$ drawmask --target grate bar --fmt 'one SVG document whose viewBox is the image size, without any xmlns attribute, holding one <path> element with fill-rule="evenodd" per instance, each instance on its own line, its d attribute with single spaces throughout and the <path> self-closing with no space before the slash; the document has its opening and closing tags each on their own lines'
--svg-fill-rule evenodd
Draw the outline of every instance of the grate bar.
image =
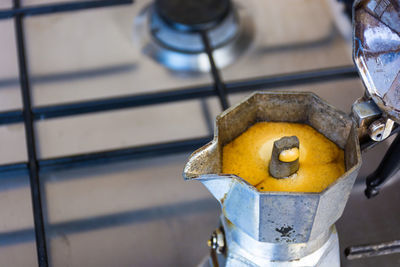
<svg viewBox="0 0 400 267">
<path fill-rule="evenodd" d="M 230 106 L 227 97 L 226 89 L 224 83 L 223 83 L 218 69 L 216 66 L 213 56 L 213 52 L 209 38 L 206 31 L 201 31 L 200 34 L 209 60 L 211 71 L 212 76 L 214 81 L 214 86 L 220 101 L 221 106 L 223 110 L 225 110 Z"/>
<path fill-rule="evenodd" d="M 46 5 L 42 5 L 21 7 L 10 9 L 4 10 L 0 10 L 0 19 L 6 19 L 11 18 L 17 16 L 25 16 L 27 15 L 32 16 L 50 14 L 62 12 L 74 11 L 95 8 L 119 5 L 125 4 L 129 4 L 133 3 L 133 0 L 95 0 L 91 1 L 69 2 Z"/>
<path fill-rule="evenodd" d="M 178 89 L 179 90 L 168 90 L 159 92 L 140 94 L 78 102 L 72 103 L 60 104 L 38 107 L 34 107 L 32 111 L 35 120 L 68 116 L 130 108 L 192 99 L 213 96 L 217 94 L 212 85 L 204 85 L 198 87 Z M 237 93 L 256 90 L 257 89 L 269 89 L 295 85 L 316 83 L 317 82 L 326 82 L 338 79 L 358 78 L 358 74 L 355 68 L 351 66 L 344 66 L 342 67 L 316 70 L 304 72 L 292 73 L 275 76 L 258 77 L 253 79 L 229 82 L 224 85 L 228 89 L 227 93 Z M 22 112 L 18 110 L 13 110 L 0 113 L 0 124 L 4 124 L 23 121 Z"/>
<path fill-rule="evenodd" d="M 400 253 L 400 240 L 395 240 L 393 241 L 375 244 L 359 245 L 355 246 L 351 246 L 345 249 L 345 255 L 348 260 L 361 259 L 378 256 L 388 255 Z"/>
<path fill-rule="evenodd" d="M 100 152 L 96 152 L 78 155 L 56 158 L 41 160 L 39 163 L 40 168 L 44 170 L 51 170 L 60 168 L 71 167 L 84 166 L 106 162 L 117 161 L 139 158 L 145 158 L 158 156 L 177 153 L 188 152 L 192 151 L 200 147 L 210 141 L 213 137 L 202 137 L 198 138 L 175 141 L 139 146 L 128 148 L 118 149 Z"/>
<path fill-rule="evenodd" d="M 0 165 L 0 174 L 4 173 L 15 172 L 27 172 L 28 168 L 28 164 L 25 162 L 17 162 L 13 163 L 5 164 Z M 3 176 L 0 176 L 0 180 L 2 177 Z M 4 177 L 8 177 L 10 176 L 6 176 Z"/>
<path fill-rule="evenodd" d="M 160 143 L 126 148 L 104 151 L 81 154 L 62 157 L 38 160 L 38 164 L 40 168 L 40 171 L 45 171 L 70 167 L 84 166 L 101 163 L 131 159 L 151 157 L 170 154 L 188 152 L 192 151 L 200 147 L 210 141 L 213 138 L 210 136 Z M 20 162 L 16 163 L 0 165 L 0 173 L 12 171 L 22 171 L 26 170 L 27 164 Z"/>
<path fill-rule="evenodd" d="M 23 121 L 23 115 L 22 110 L 12 110 L 10 111 L 0 112 L 0 125 L 3 124 L 9 124 L 21 122 Z"/>
<path fill-rule="evenodd" d="M 28 164 L 31 192 L 32 204 L 34 220 L 36 244 L 38 260 L 39 267 L 48 267 L 48 260 L 46 240 L 44 221 L 41 199 L 41 195 L 39 175 L 39 169 L 36 151 L 35 137 L 33 123 L 33 116 L 31 108 L 31 101 L 29 80 L 26 61 L 22 16 L 18 14 L 15 18 L 16 41 L 18 54 L 18 61 L 20 81 L 21 91 L 23 103 L 23 109 L 22 113 L 24 120 L 25 132 L 28 156 Z M 13 5 L 17 10 L 20 6 L 20 0 L 14 0 Z"/>
<path fill-rule="evenodd" d="M 354 78 L 359 78 L 357 70 L 354 66 L 343 66 L 341 67 L 330 68 L 324 69 L 314 70 L 303 72 L 292 73 L 280 75 L 272 76 L 262 77 L 241 81 L 232 82 L 226 84 L 228 91 L 234 93 L 248 91 L 252 91 L 258 89 L 267 89 L 298 85 L 320 82 L 326 82 L 334 80 Z"/>
<path fill-rule="evenodd" d="M 201 87 L 188 88 L 150 93 L 132 95 L 130 96 L 109 98 L 91 101 L 80 102 L 67 104 L 55 105 L 39 107 L 33 109 L 33 112 L 36 119 L 41 119 L 52 118 L 75 115 L 97 112 L 99 112 L 150 105 L 193 99 L 211 96 L 215 94 L 212 86 L 199 86 Z"/>
</svg>

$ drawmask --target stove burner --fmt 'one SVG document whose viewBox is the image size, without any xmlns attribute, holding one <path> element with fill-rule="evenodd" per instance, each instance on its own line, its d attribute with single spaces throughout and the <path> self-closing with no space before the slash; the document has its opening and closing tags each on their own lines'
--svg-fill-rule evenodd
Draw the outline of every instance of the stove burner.
<svg viewBox="0 0 400 267">
<path fill-rule="evenodd" d="M 195 31 L 208 30 L 214 27 L 224 19 L 228 14 L 230 10 L 230 0 L 156 0 L 155 5 L 155 10 L 159 15 L 166 22 L 178 30 L 189 31 Z"/>
<path fill-rule="evenodd" d="M 233 3 L 229 0 L 156 0 L 154 4 L 147 5 L 135 20 L 135 36 L 139 40 L 143 52 L 168 68 L 176 71 L 195 72 L 206 72 L 210 70 L 210 65 L 200 33 L 206 31 L 212 49 L 215 63 L 219 69 L 230 64 L 245 51 L 253 37 L 253 25 L 249 15 L 244 8 Z"/>
</svg>

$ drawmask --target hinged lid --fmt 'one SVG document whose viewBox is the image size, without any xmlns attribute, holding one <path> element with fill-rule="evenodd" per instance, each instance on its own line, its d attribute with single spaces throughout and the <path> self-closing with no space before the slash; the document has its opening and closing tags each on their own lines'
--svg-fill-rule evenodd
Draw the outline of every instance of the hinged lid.
<svg viewBox="0 0 400 267">
<path fill-rule="evenodd" d="M 353 58 L 367 90 L 369 94 L 382 111 L 388 115 L 388 117 L 400 124 L 400 0 L 364 0 L 355 2 L 353 21 L 354 28 L 353 45 Z"/>
</svg>

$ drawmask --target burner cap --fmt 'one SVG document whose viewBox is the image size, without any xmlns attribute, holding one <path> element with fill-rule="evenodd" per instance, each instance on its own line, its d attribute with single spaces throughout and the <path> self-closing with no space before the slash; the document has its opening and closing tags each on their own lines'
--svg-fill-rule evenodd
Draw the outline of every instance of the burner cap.
<svg viewBox="0 0 400 267">
<path fill-rule="evenodd" d="M 156 0 L 155 5 L 156 11 L 164 21 L 171 25 L 178 30 L 185 31 L 196 31 L 207 30 L 215 26 L 224 19 L 229 12 L 230 8 L 230 0 Z"/>
</svg>

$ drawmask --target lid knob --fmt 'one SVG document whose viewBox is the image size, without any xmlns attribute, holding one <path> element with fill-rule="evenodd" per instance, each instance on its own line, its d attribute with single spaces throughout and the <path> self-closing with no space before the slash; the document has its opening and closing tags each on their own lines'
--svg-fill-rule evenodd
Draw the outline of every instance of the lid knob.
<svg viewBox="0 0 400 267">
<path fill-rule="evenodd" d="M 295 136 L 286 136 L 274 142 L 271 158 L 269 165 L 269 173 L 275 178 L 281 179 L 282 178 L 286 178 L 298 171 L 299 167 L 299 139 Z"/>
</svg>

